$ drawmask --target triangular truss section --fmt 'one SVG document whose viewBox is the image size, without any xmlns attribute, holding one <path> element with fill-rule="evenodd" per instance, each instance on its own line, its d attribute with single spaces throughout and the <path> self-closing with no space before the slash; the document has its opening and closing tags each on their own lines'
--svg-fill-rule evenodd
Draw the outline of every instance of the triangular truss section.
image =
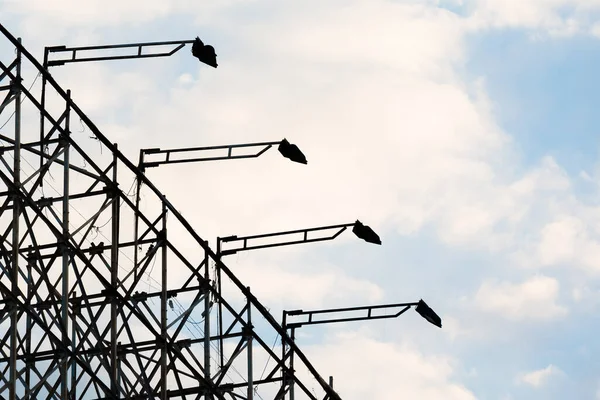
<svg viewBox="0 0 600 400">
<path fill-rule="evenodd" d="M 229 269 L 149 179 L 111 143 L 35 58 L 0 24 L 0 47 L 11 49 L 0 57 L 0 258 L 0 399 L 255 399 L 340 399 L 269 312 Z M 23 84 L 42 77 L 45 99 Z M 88 135 L 84 139 L 71 133 L 71 121 L 80 121 Z M 269 342 L 278 335 L 281 340 L 279 347 Z M 139 205 L 143 193 L 144 207 Z"/>
</svg>

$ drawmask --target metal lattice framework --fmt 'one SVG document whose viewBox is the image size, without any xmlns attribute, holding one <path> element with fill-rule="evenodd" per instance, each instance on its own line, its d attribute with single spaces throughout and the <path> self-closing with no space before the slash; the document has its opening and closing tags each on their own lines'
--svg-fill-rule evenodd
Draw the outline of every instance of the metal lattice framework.
<svg viewBox="0 0 600 400">
<path fill-rule="evenodd" d="M 0 47 L 11 49 L 0 56 L 0 125 L 0 166 L 0 399 L 286 399 L 292 383 L 299 399 L 340 399 L 269 312 L 218 257 L 153 183 L 108 140 L 47 71 L 1 24 Z M 41 76 L 46 89 L 43 99 L 24 84 Z M 280 336 L 283 348 L 278 350 L 263 338 Z M 71 120 L 86 130 L 84 136 L 71 133 Z M 221 277 L 217 291 L 214 276 L 217 271 Z M 293 371 L 288 363 L 293 353 L 295 361 Z M 215 303 L 221 312 L 210 312 Z M 270 366 L 260 373 L 267 359 Z M 143 195 L 142 207 L 136 200 Z"/>
</svg>

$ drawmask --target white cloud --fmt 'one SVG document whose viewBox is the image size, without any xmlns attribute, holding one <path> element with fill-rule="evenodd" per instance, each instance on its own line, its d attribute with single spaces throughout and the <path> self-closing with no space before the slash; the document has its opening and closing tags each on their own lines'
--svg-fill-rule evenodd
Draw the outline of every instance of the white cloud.
<svg viewBox="0 0 600 400">
<path fill-rule="evenodd" d="M 471 337 L 473 333 L 470 328 L 464 327 L 460 320 L 454 317 L 444 315 L 442 319 L 443 321 L 443 330 L 444 334 L 448 335 L 451 341 L 455 341 L 458 339 L 465 337 Z"/>
<path fill-rule="evenodd" d="M 284 135 L 301 146 L 309 158 L 309 165 L 301 169 L 283 164 L 274 171 L 269 160 L 257 162 L 240 171 L 239 164 L 213 166 L 223 173 L 205 177 L 205 187 L 218 187 L 205 202 L 209 210 L 227 210 L 228 219 L 242 225 L 273 226 L 284 220 L 292 227 L 299 221 L 317 221 L 353 218 L 357 213 L 374 225 L 392 222 L 401 232 L 412 232 L 433 220 L 442 219 L 447 239 L 479 237 L 482 229 L 488 229 L 511 208 L 510 204 L 497 204 L 506 211 L 498 212 L 488 206 L 503 188 L 488 187 L 496 172 L 486 161 L 487 156 L 502 159 L 508 140 L 492 123 L 481 88 L 472 93 L 453 76 L 452 61 L 462 55 L 459 20 L 441 11 L 428 11 L 421 8 L 364 5 L 333 15 L 326 12 L 289 16 L 247 31 L 247 35 L 255 37 L 262 52 L 269 51 L 273 61 L 256 65 L 253 59 L 244 70 L 229 66 L 208 79 L 205 70 L 201 82 L 186 91 L 180 88 L 168 104 L 156 104 L 147 123 L 145 138 L 158 132 L 195 130 L 183 122 L 197 114 L 196 126 L 203 126 L 203 140 L 206 144 L 278 138 Z M 372 20 L 383 18 L 383 23 L 363 28 L 351 42 L 341 33 Z M 414 26 L 420 34 L 418 47 L 407 28 Z M 329 24 L 315 25 L 311 19 L 330 17 Z M 223 176 L 235 177 L 235 184 L 222 185 Z M 266 28 L 281 32 L 275 37 L 266 38 Z M 241 209 L 238 199 L 240 193 L 244 194 L 246 205 Z M 161 171 L 152 171 L 162 186 Z M 205 229 L 211 232 L 210 223 L 203 217 Z M 281 53 L 281 43 L 287 43 L 287 52 Z M 369 67 L 356 69 L 363 63 L 373 64 Z M 479 209 L 479 217 L 467 212 Z M 183 198 L 182 208 L 191 209 Z M 171 142 L 184 139 L 171 136 Z M 199 171 L 207 167 L 195 166 Z"/>
<path fill-rule="evenodd" d="M 157 18 L 166 16 L 175 8 L 172 3 L 183 3 L 179 1 L 167 2 L 158 0 L 142 1 L 112 1 L 90 0 L 83 3 L 73 0 L 58 0 L 50 2 L 39 0 L 29 0 L 23 1 L 7 2 L 7 9 L 16 13 L 33 16 L 45 21 L 73 26 L 84 26 L 93 24 L 98 27 L 105 24 L 112 25 L 135 22 L 148 22 Z"/>
<path fill-rule="evenodd" d="M 308 28 L 330 25 L 332 34 L 342 41 L 353 45 L 337 46 L 336 52 L 363 50 L 369 52 L 372 43 L 368 39 L 371 33 L 389 45 L 394 42 L 389 40 L 399 29 L 417 37 L 429 34 L 429 22 L 436 16 L 442 14 L 448 19 L 458 19 L 453 13 L 437 6 L 461 7 L 465 12 L 462 27 L 475 30 L 506 27 L 530 29 L 557 36 L 566 36 L 586 32 L 597 35 L 598 29 L 596 14 L 600 9 L 600 3 L 596 0 L 450 0 L 441 2 L 437 0 L 422 1 L 408 0 L 388 3 L 358 0 L 352 2 L 330 1 L 327 13 L 322 13 L 324 7 L 306 2 L 301 5 L 286 3 L 284 7 L 276 2 L 261 2 L 271 5 L 263 10 L 266 15 L 281 9 L 291 10 L 296 17 L 293 21 L 312 15 L 313 19 L 308 21 Z M 90 32 L 100 27 L 135 26 L 174 16 L 187 16 L 195 19 L 197 24 L 227 26 L 232 19 L 227 14 L 241 7 L 247 7 L 249 3 L 238 0 L 220 0 L 200 5 L 193 0 L 175 0 L 171 1 L 151 0 L 145 1 L 89 0 L 82 4 L 74 0 L 57 0 L 50 3 L 42 0 L 4 1 L 4 11 L 12 12 L 23 17 L 22 25 L 32 32 L 38 32 L 41 27 L 49 28 L 54 26 L 62 30 L 73 28 L 87 28 L 80 32 Z M 329 57 L 329 46 L 311 46 L 316 43 L 329 44 L 328 40 L 334 36 L 322 38 L 317 35 L 296 36 L 297 42 L 293 38 L 294 32 L 280 31 L 283 35 L 292 40 L 289 47 L 284 39 L 280 41 L 285 48 L 294 50 L 305 49 L 318 52 L 324 57 Z M 443 53 L 450 58 L 457 56 L 434 42 L 428 42 L 415 48 L 399 49 L 436 57 Z M 368 18 L 363 21 L 352 21 L 354 25 L 340 25 L 330 24 L 334 18 L 341 23 L 358 14 L 367 14 L 378 12 L 381 24 L 371 25 Z M 413 15 L 410 22 L 397 25 L 392 32 L 387 29 L 393 25 L 394 11 L 399 9 L 407 10 Z M 243 25 L 252 24 L 252 18 L 248 18 Z"/>
<path fill-rule="evenodd" d="M 510 0 L 469 0 L 471 22 L 473 27 L 482 28 L 522 28 L 529 29 L 553 36 L 570 36 L 580 33 L 588 33 L 595 34 L 597 30 L 594 23 L 597 19 L 600 3 L 596 0 L 532 0 L 528 1 Z"/>
<path fill-rule="evenodd" d="M 577 236 L 583 231 L 583 222 L 576 218 L 566 216 L 548 224 L 542 229 L 541 236 L 541 240 L 539 247 L 541 262 L 544 265 L 552 264 L 571 259 L 575 253 L 575 247 L 577 243 Z"/>
<path fill-rule="evenodd" d="M 476 246 L 497 250 L 514 246 L 516 232 L 523 229 L 536 199 L 547 190 L 567 192 L 569 184 L 563 172 L 550 157 L 542 160 L 538 168 L 520 176 L 505 166 L 517 161 L 512 141 L 494 122 L 493 102 L 487 97 L 483 80 L 465 81 L 456 75 L 456 67 L 465 61 L 464 39 L 466 32 L 464 20 L 449 11 L 416 4 L 401 4 L 356 1 L 351 8 L 334 4 L 313 9 L 297 6 L 279 7 L 242 25 L 249 52 L 231 59 L 216 71 L 203 69 L 199 80 L 188 74 L 181 76 L 168 97 L 153 88 L 154 76 L 141 70 L 133 80 L 131 73 L 113 74 L 108 66 L 85 66 L 87 73 L 65 75 L 62 80 L 73 88 L 73 96 L 87 111 L 104 110 L 104 118 L 120 113 L 133 115 L 137 121 L 123 130 L 110 120 L 112 136 L 118 131 L 121 150 L 134 155 L 143 140 L 145 147 L 171 147 L 201 144 L 194 132 L 202 131 L 202 145 L 278 139 L 282 135 L 299 144 L 308 156 L 309 165 L 272 167 L 277 161 L 260 161 L 241 170 L 238 163 L 214 166 L 200 165 L 189 167 L 199 171 L 218 171 L 203 176 L 204 185 L 190 188 L 183 197 L 178 194 L 179 183 L 170 179 L 176 168 L 149 171 L 166 193 L 174 193 L 173 199 L 187 217 L 199 221 L 200 232 L 229 234 L 237 226 L 274 227 L 292 227 L 304 221 L 314 225 L 361 216 L 376 228 L 411 233 L 433 224 L 444 241 L 453 245 Z M 211 196 L 203 196 L 204 209 L 224 218 L 211 220 L 193 205 L 204 188 L 211 188 Z M 187 5 L 191 16 L 202 13 L 204 8 Z M 239 194 L 244 194 L 245 207 L 239 207 Z"/>
<path fill-rule="evenodd" d="M 572 292 L 572 296 L 574 301 L 576 302 L 580 302 L 585 296 L 585 290 L 581 288 L 574 288 Z"/>
<path fill-rule="evenodd" d="M 591 286 L 589 280 L 584 283 L 574 284 L 571 292 L 571 296 L 574 303 L 577 303 L 577 308 L 579 312 L 584 313 L 592 313 L 596 312 L 597 308 L 600 303 L 600 291 L 597 287 Z"/>
<path fill-rule="evenodd" d="M 530 237 L 524 239 L 515 257 L 515 263 L 533 268 L 548 267 L 578 268 L 591 276 L 597 276 L 600 271 L 600 235 L 596 227 L 599 220 L 598 211 L 595 207 L 588 207 L 570 196 L 565 194 L 562 199 L 556 201 L 548 208 L 546 216 L 535 223 L 538 227 Z"/>
<path fill-rule="evenodd" d="M 245 285 L 250 286 L 257 297 L 266 305 L 287 308 L 307 308 L 332 307 L 353 304 L 371 304 L 380 302 L 383 297 L 383 291 L 377 284 L 363 280 L 353 278 L 332 266 L 321 265 L 317 267 L 304 268 L 300 265 L 287 269 L 265 263 L 257 264 L 246 262 L 228 263 Z"/>
<path fill-rule="evenodd" d="M 461 61 L 464 55 L 464 46 L 461 39 L 461 35 L 465 29 L 459 17 L 449 11 L 420 4 L 407 4 L 391 2 L 355 0 L 351 2 L 336 1 L 317 7 L 306 7 L 304 3 L 286 7 L 281 14 L 276 15 L 273 23 L 283 26 L 290 26 L 294 28 L 281 30 L 277 36 L 272 35 L 272 28 L 257 21 L 256 25 L 251 25 L 251 29 L 261 43 L 287 58 L 302 59 L 312 62 L 333 63 L 342 68 L 365 67 L 380 69 L 387 67 L 420 75 L 427 74 L 444 77 L 449 72 L 446 68 L 449 62 Z M 375 17 L 379 23 L 373 24 L 367 15 Z"/>
<path fill-rule="evenodd" d="M 565 244 L 556 243 L 561 239 L 560 234 L 551 230 L 560 228 L 560 222 L 556 225 L 552 224 L 543 231 L 547 236 L 544 237 L 545 241 L 540 244 L 540 251 L 542 255 L 544 264 L 550 264 L 567 261 L 596 274 L 600 271 L 600 242 L 595 238 L 590 237 L 588 232 L 582 230 L 583 223 L 579 220 L 572 220 L 572 226 L 565 226 Z M 553 243 L 564 252 L 563 254 L 556 254 L 550 249 Z M 581 230 L 575 231 L 578 227 Z"/>
<path fill-rule="evenodd" d="M 559 292 L 559 282 L 553 278 L 542 276 L 537 276 L 518 284 L 507 282 L 484 282 L 478 290 L 475 296 L 475 301 L 478 307 L 485 311 L 499 314 L 511 320 L 550 320 L 564 316 L 568 312 L 565 307 L 556 304 Z"/>
<path fill-rule="evenodd" d="M 533 28 L 544 27 L 546 28 L 559 26 L 563 22 L 557 12 L 557 7 L 569 1 L 556 0 L 544 1 L 546 0 L 536 1 L 534 0 L 525 2 L 516 0 L 473 0 L 475 10 L 474 14 L 495 26 L 508 26 Z"/>
<path fill-rule="evenodd" d="M 545 368 L 537 370 L 522 374 L 517 378 L 518 381 L 532 386 L 536 388 L 539 388 L 547 384 L 549 380 L 563 374 L 562 370 L 551 364 Z"/>
<path fill-rule="evenodd" d="M 453 400 L 473 400 L 476 396 L 463 386 L 455 382 L 453 378 L 457 365 L 449 356 L 426 356 L 408 344 L 401 345 L 376 341 L 360 333 L 339 333 L 322 345 L 312 346 L 305 346 L 305 352 L 319 369 L 334 375 L 334 387 L 342 398 L 350 400 L 369 399 L 394 400 L 400 398 L 406 398 L 428 400 L 446 399 Z"/>
</svg>

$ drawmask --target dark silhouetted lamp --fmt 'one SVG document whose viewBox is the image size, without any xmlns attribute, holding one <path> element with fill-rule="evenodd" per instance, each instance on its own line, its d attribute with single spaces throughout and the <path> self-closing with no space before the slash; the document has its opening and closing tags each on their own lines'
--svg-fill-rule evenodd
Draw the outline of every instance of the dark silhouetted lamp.
<svg viewBox="0 0 600 400">
<path fill-rule="evenodd" d="M 355 220 L 357 221 L 354 223 L 352 231 L 357 237 L 362 239 L 370 243 L 381 245 L 381 241 L 378 235 L 367 225 L 362 224 L 359 220 Z"/>
<path fill-rule="evenodd" d="M 440 317 L 421 299 L 418 304 L 415 310 L 418 313 L 425 319 L 432 324 L 440 328 L 442 327 L 442 322 Z"/>
<path fill-rule="evenodd" d="M 303 164 L 307 164 L 307 160 L 305 156 L 295 144 L 290 143 L 284 138 L 280 143 L 278 147 L 279 152 L 285 157 L 291 160 L 291 161 Z"/>
<path fill-rule="evenodd" d="M 192 53 L 194 57 L 198 58 L 199 61 L 215 68 L 217 68 L 216 55 L 214 47 L 210 45 L 205 45 L 201 40 L 197 36 L 192 46 Z"/>
</svg>

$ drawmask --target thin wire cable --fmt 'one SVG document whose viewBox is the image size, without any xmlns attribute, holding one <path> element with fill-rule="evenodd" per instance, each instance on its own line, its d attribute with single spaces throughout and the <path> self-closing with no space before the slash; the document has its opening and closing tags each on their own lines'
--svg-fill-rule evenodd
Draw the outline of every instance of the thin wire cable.
<svg viewBox="0 0 600 400">
<path fill-rule="evenodd" d="M 178 316 L 182 315 L 183 313 L 187 311 L 181 303 L 177 299 L 173 302 L 176 303 L 179 308 L 181 312 Z M 202 338 L 204 335 L 203 329 L 198 325 L 199 323 L 194 322 L 195 325 L 193 325 L 200 335 Z M 242 380 L 247 379 L 231 364 L 230 369 L 238 375 Z M 218 353 L 219 349 L 217 345 L 211 341 L 210 343 L 213 349 Z M 263 399 L 261 395 L 257 391 L 257 384 L 255 387 L 255 394 L 261 399 Z M 214 357 L 210 356 L 212 360 L 218 363 L 219 360 L 215 359 Z M 230 358 L 224 357 L 225 361 L 229 362 Z M 226 373 L 226 376 L 232 379 L 230 375 Z M 191 333 L 191 330 L 186 326 L 186 327 Z M 188 318 L 193 321 L 191 317 Z M 239 387 L 238 390 L 242 390 Z M 243 390 L 241 393 L 243 394 Z"/>
<path fill-rule="evenodd" d="M 182 315 L 183 313 L 187 311 L 181 303 L 175 298 L 174 302 L 179 308 L 180 313 L 178 317 Z M 243 380 L 246 378 L 231 364 L 230 369 L 234 372 Z M 191 325 L 197 330 L 200 335 L 200 337 L 204 337 L 204 333 L 202 328 L 198 325 Z M 219 351 L 218 346 L 211 341 L 210 344 L 214 350 Z M 217 364 L 219 360 L 214 358 L 211 354 L 209 357 Z M 233 380 L 233 379 L 229 373 L 226 373 L 226 376 Z M 186 329 L 193 335 L 193 334 L 186 324 Z M 243 394 L 244 392 L 239 388 L 236 389 Z M 226 363 L 230 360 L 225 357 Z M 193 320 L 190 315 L 189 320 Z M 198 337 L 194 336 L 194 339 L 198 339 Z M 261 399 L 260 395 L 258 395 Z"/>
<path fill-rule="evenodd" d="M 5 127 L 11 120 L 14 115 L 15 115 L 16 111 L 16 110 L 12 112 L 12 113 L 0 128 L 1 129 Z M 34 79 L 27 91 L 31 91 L 32 88 L 41 74 L 41 72 L 39 72 Z M 20 104 L 21 103 L 22 104 L 26 98 L 25 95 L 21 100 Z"/>
<path fill-rule="evenodd" d="M 270 361 L 273 357 L 269 355 L 269 356 L 265 365 L 262 372 L 259 380 L 262 380 L 263 377 L 268 365 Z M 271 348 L 271 352 L 273 352 L 279 338 L 279 334 L 277 334 L 275 338 L 274 342 Z"/>
<path fill-rule="evenodd" d="M 99 235 L 108 241 L 111 240 L 95 225 L 95 231 L 97 235 L 93 238 L 95 239 Z M 85 220 L 86 218 L 76 207 L 71 204 L 69 204 L 70 209 L 74 210 L 81 218 Z M 62 194 L 46 179 L 43 181 L 48 184 L 55 193 L 60 196 Z M 119 253 L 127 259 L 133 264 L 133 261 L 125 252 L 119 249 Z M 118 267 L 127 273 L 132 271 L 124 267 L 118 262 Z M 27 159 L 23 158 L 21 159 L 35 171 L 36 170 Z M 161 284 L 146 272 L 147 276 L 159 285 Z M 91 244 L 91 239 L 85 239 L 84 241 L 89 244 Z M 158 287 L 153 286 L 153 289 L 160 290 L 160 286 Z M 74 224 L 70 223 L 69 225 L 74 228 L 76 228 Z M 9 154 L 10 156 L 14 158 L 10 152 Z M 43 196 L 43 189 L 42 194 Z"/>
<path fill-rule="evenodd" d="M 131 190 L 134 188 L 137 178 L 134 178 L 132 184 L 128 190 L 127 192 L 123 192 L 126 196 L 130 198 L 135 195 L 133 195 L 131 194 Z M 112 216 L 108 218 L 108 219 L 104 224 L 100 225 L 96 225 L 97 228 L 101 228 L 105 227 L 108 223 L 112 221 Z M 123 205 L 124 201 L 123 198 L 120 202 L 120 205 Z M 130 261 L 132 261 L 131 258 Z"/>
</svg>

